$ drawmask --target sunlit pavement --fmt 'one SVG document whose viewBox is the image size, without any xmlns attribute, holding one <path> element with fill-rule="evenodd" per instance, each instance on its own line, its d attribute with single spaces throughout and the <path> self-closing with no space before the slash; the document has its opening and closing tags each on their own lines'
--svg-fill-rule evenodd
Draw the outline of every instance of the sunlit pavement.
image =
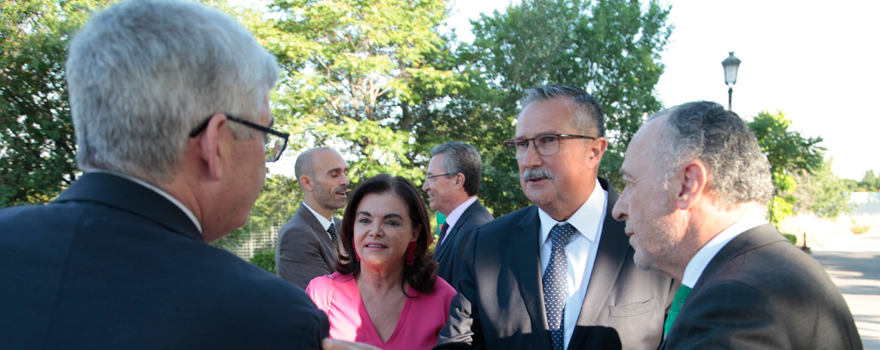
<svg viewBox="0 0 880 350">
<path fill-rule="evenodd" d="M 812 247 L 812 254 L 824 267 L 843 294 L 853 314 L 863 342 L 864 348 L 870 350 L 880 350 L 880 230 L 874 229 L 866 233 L 858 235 L 831 238 L 823 247 Z"/>
</svg>

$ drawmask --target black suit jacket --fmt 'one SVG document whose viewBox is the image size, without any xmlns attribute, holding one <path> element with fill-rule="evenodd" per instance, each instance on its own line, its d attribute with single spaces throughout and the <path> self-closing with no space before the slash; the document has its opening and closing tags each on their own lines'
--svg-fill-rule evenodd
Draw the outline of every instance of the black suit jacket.
<svg viewBox="0 0 880 350">
<path fill-rule="evenodd" d="M 851 313 L 841 293 L 818 262 L 794 246 L 771 225 L 766 224 L 742 233 L 724 246 L 708 264 L 684 304 L 663 344 L 662 349 L 706 349 L 710 348 L 735 349 L 862 349 L 862 344 Z"/>
<path fill-rule="evenodd" d="M 316 308 L 302 290 L 255 266 L 204 242 L 196 226 L 180 208 L 157 193 L 122 177 L 104 173 L 87 173 L 76 181 L 51 204 L 0 209 L 0 347 L 7 349 L 214 349 L 285 348 L 318 349 L 322 338 L 328 336 L 329 324 L 325 315 Z"/>
<path fill-rule="evenodd" d="M 447 324 L 441 329 L 437 349 L 552 349 L 543 296 L 538 241 L 540 226 L 537 207 L 530 206 L 483 225 L 473 231 L 466 253 L 459 292 L 453 300 Z M 630 246 L 622 224 L 611 217 L 611 210 L 618 197 L 608 182 L 600 178 L 600 184 L 608 193 L 608 203 L 595 263 L 575 331 L 570 341 L 569 349 L 580 349 L 590 347 L 598 349 L 657 349 L 661 342 L 665 316 L 678 285 L 670 278 L 638 269 L 633 262 L 634 249 Z"/>
<path fill-rule="evenodd" d="M 494 218 L 482 204 L 478 199 L 463 212 L 460 218 L 456 221 L 455 226 L 449 228 L 445 240 L 435 248 L 433 260 L 439 262 L 439 266 L 436 272 L 437 276 L 442 278 L 455 288 L 458 288 L 458 281 L 461 274 L 462 262 L 470 235 L 473 229 L 485 223 L 493 220 Z"/>
<path fill-rule="evenodd" d="M 332 274 L 335 270 L 336 247 L 333 246 L 330 236 L 315 216 L 302 202 L 297 211 L 292 217 L 279 231 L 276 248 L 276 273 L 282 278 L 304 289 L 313 278 Z M 337 232 L 342 228 L 341 220 L 334 217 L 333 221 Z"/>
</svg>

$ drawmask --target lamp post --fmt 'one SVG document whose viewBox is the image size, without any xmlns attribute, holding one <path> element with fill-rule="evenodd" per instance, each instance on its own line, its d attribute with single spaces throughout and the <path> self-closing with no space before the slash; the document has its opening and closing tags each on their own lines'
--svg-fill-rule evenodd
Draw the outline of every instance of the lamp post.
<svg viewBox="0 0 880 350">
<path fill-rule="evenodd" d="M 726 85 L 728 85 L 729 89 L 728 91 L 729 95 L 729 110 L 732 110 L 732 98 L 733 86 L 736 82 L 737 78 L 738 70 L 741 60 L 734 56 L 734 51 L 729 51 L 729 57 L 722 61 L 722 65 L 724 70 L 725 80 Z"/>
</svg>

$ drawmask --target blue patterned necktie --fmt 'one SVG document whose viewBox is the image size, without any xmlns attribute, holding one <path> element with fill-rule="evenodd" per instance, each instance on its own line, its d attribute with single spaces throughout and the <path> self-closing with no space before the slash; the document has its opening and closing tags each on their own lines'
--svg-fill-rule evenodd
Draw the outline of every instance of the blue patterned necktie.
<svg viewBox="0 0 880 350">
<path fill-rule="evenodd" d="M 564 325 L 563 314 L 566 298 L 566 288 L 567 260 L 565 252 L 565 247 L 573 236 L 578 232 L 571 224 L 566 223 L 557 225 L 552 228 L 550 233 L 552 246 L 552 252 L 550 257 L 549 264 L 544 273 L 542 279 L 545 307 L 547 314 L 547 318 L 551 334 L 551 339 L 554 350 L 564 350 Z"/>
</svg>

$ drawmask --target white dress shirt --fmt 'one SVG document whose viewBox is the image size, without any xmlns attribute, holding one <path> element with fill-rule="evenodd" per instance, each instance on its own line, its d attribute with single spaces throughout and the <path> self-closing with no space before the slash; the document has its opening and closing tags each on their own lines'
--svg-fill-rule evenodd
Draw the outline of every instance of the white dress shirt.
<svg viewBox="0 0 880 350">
<path fill-rule="evenodd" d="M 563 316 L 564 322 L 564 348 L 568 348 L 571 337 L 576 326 L 589 283 L 598 247 L 607 206 L 607 193 L 596 179 L 596 184 L 593 192 L 587 200 L 566 222 L 572 225 L 580 233 L 574 236 L 565 248 L 567 261 L 566 280 L 566 302 Z M 550 230 L 559 223 L 539 208 L 539 215 L 541 230 L 539 239 L 541 267 L 542 275 L 548 266 L 552 251 L 552 242 L 550 238 Z"/>
<path fill-rule="evenodd" d="M 312 213 L 317 219 L 324 229 L 325 233 L 332 239 L 328 231 L 331 224 L 329 220 L 318 213 L 307 204 L 303 200 L 302 204 L 312 212 Z M 337 228 L 336 226 L 337 235 L 339 231 L 339 230 L 338 226 Z"/>
<path fill-rule="evenodd" d="M 447 233 L 453 228 L 455 224 L 462 215 L 465 210 L 473 203 L 477 200 L 477 196 L 472 196 L 453 210 L 447 218 L 445 222 L 448 226 Z M 441 241 L 437 242 L 437 245 L 441 244 L 443 240 L 445 240 L 446 236 L 444 236 Z"/>
<path fill-rule="evenodd" d="M 91 170 L 87 172 L 103 173 L 121 177 L 143 186 L 157 193 L 170 201 L 182 210 L 191 220 L 197 228 L 200 234 L 202 233 L 202 228 L 199 222 L 191 211 L 178 200 L 166 192 L 142 180 L 129 176 L 103 170 Z"/>
<path fill-rule="evenodd" d="M 750 215 L 738 221 L 721 232 L 703 246 L 687 264 L 683 277 L 682 284 L 687 286 L 693 288 L 707 266 L 717 253 L 730 241 L 744 232 L 761 225 L 769 223 L 763 215 Z"/>
</svg>

